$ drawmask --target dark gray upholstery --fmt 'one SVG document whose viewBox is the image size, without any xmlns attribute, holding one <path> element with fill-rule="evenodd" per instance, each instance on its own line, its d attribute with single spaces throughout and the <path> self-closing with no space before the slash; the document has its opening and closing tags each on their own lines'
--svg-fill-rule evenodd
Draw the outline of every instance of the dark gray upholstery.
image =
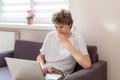
<svg viewBox="0 0 120 80">
<path fill-rule="evenodd" d="M 5 67 L 0 67 L 0 80 L 12 80 L 12 78 L 9 71 L 7 66 Z"/>
<path fill-rule="evenodd" d="M 6 66 L 6 63 L 4 57 L 12 57 L 13 55 L 13 51 L 6 51 L 4 52 L 0 52 L 0 67 Z"/>
<path fill-rule="evenodd" d="M 4 57 L 9 57 L 18 58 L 22 59 L 35 60 L 37 56 L 39 53 L 39 49 L 41 48 L 42 44 L 41 42 L 28 41 L 22 40 L 16 40 L 14 51 L 1 52 L 0 55 L 0 80 L 12 80 L 10 73 L 6 65 L 6 63 Z M 106 61 L 101 61 L 98 59 L 97 48 L 96 46 L 92 46 L 91 45 L 87 46 L 87 47 L 92 63 L 92 67 L 89 69 L 83 69 L 80 65 L 76 64 L 76 66 L 72 74 L 71 74 L 67 76 L 66 76 L 65 80 L 107 80 L 107 65 Z"/>
<path fill-rule="evenodd" d="M 20 41 L 22 40 L 17 40 L 15 44 L 14 52 L 13 57 L 16 58 L 26 59 L 31 60 L 36 60 L 37 55 L 40 53 L 39 49 L 40 49 L 42 45 L 43 44 L 39 42 L 27 41 L 24 40 Z"/>
</svg>

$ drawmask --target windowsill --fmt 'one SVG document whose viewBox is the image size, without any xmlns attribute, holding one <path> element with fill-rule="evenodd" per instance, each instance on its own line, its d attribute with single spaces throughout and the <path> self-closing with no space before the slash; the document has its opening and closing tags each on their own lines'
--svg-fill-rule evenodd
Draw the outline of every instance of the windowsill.
<svg viewBox="0 0 120 80">
<path fill-rule="evenodd" d="M 54 26 L 51 24 L 37 24 L 29 25 L 26 23 L 0 23 L 0 28 L 14 29 L 30 29 L 43 30 L 55 30 Z"/>
</svg>

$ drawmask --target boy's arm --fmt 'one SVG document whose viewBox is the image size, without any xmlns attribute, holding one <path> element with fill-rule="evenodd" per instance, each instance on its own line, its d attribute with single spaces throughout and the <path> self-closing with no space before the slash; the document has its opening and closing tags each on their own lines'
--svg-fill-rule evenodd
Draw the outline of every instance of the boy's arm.
<svg viewBox="0 0 120 80">
<path fill-rule="evenodd" d="M 41 52 L 37 57 L 37 61 L 39 61 L 43 72 L 43 74 L 50 73 L 52 73 L 51 70 L 49 70 L 45 64 L 45 54 L 44 56 Z"/>
<path fill-rule="evenodd" d="M 41 66 L 44 66 L 45 64 L 45 56 L 44 55 L 40 53 L 37 57 L 37 61 L 39 61 Z"/>
</svg>

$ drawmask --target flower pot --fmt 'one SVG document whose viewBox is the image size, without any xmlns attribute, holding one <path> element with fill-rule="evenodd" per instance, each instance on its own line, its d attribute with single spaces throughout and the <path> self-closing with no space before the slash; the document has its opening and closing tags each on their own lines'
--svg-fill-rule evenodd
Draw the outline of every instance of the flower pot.
<svg viewBox="0 0 120 80">
<path fill-rule="evenodd" d="M 32 24 L 34 23 L 34 19 L 27 19 L 27 24 L 31 25 Z"/>
</svg>

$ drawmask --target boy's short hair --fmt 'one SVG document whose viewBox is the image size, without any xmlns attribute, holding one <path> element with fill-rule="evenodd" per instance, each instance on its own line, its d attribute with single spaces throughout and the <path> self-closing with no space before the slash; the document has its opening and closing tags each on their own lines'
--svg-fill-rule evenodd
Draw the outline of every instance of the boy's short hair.
<svg viewBox="0 0 120 80">
<path fill-rule="evenodd" d="M 54 23 L 61 24 L 71 25 L 70 28 L 72 28 L 73 22 L 72 16 L 70 11 L 69 10 L 61 9 L 61 10 L 54 13 L 52 19 L 53 24 Z"/>
</svg>

